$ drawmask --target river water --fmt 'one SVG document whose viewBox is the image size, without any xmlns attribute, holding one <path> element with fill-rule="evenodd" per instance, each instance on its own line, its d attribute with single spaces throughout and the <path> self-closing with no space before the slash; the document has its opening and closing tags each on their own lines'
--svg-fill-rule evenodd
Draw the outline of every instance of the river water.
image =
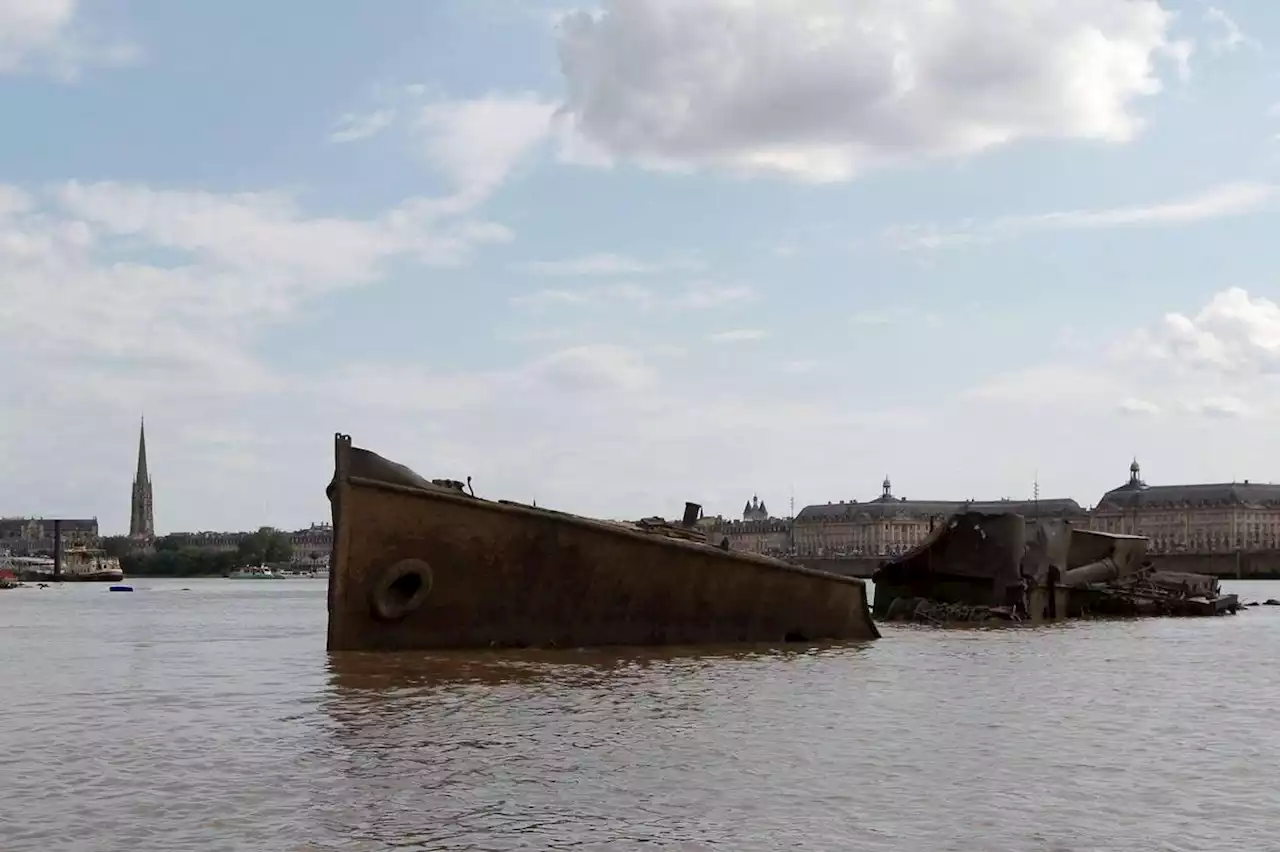
<svg viewBox="0 0 1280 852">
<path fill-rule="evenodd" d="M 1220 619 L 1082 623 L 1042 628 L 944 631 L 889 626 L 880 642 L 833 647 L 675 652 L 364 655 L 326 655 L 324 581 L 136 580 L 133 595 L 90 585 L 0 591 L 0 851 L 135 850 L 726 850 L 899 850 L 906 852 L 1280 849 L 1280 608 L 1261 607 Z M 1223 583 L 1251 600 L 1280 596 L 1280 583 Z"/>
</svg>

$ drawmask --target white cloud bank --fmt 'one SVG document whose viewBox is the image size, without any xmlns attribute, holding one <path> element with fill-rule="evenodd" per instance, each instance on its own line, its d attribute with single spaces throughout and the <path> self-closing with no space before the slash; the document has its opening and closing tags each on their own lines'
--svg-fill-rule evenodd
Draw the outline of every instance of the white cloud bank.
<svg viewBox="0 0 1280 852">
<path fill-rule="evenodd" d="M 299 524 L 322 515 L 329 435 L 340 428 L 373 448 L 435 474 L 473 474 L 488 495 L 535 498 L 585 510 L 624 506 L 647 514 L 681 502 L 695 491 L 714 501 L 716 489 L 739 490 L 712 473 L 746 442 L 784 429 L 789 412 L 801 411 L 821 429 L 844 432 L 869 418 L 776 398 L 768 412 L 710 453 L 706 448 L 748 408 L 745 400 L 699 371 L 681 370 L 677 348 L 597 339 L 569 341 L 484 368 L 366 360 L 359 340 L 311 340 L 282 358 L 275 338 L 328 294 L 385 282 L 390 263 L 452 266 L 511 234 L 456 197 L 413 198 L 370 218 L 317 215 L 283 192 L 218 193 L 126 183 L 73 181 L 40 190 L 0 185 L 0 363 L 16 365 L 0 381 L 1 432 L 9 451 L 0 456 L 0 513 L 99 514 L 109 531 L 123 526 L 138 414 L 146 413 L 161 529 L 249 525 L 266 520 Z M 743 288 L 695 283 L 668 291 L 657 287 L 640 295 L 656 309 L 690 311 L 722 305 L 749 295 Z M 644 458 L 655 445 L 672 453 L 659 463 Z M 604 504 L 592 500 L 603 483 L 613 483 Z M 431 334 L 433 318 L 423 317 L 423 334 Z M 53 458 L 60 475 L 47 474 Z"/>
<path fill-rule="evenodd" d="M 1234 287 L 1217 293 L 1194 316 L 1176 312 L 1167 313 L 1159 327 L 1139 332 L 1128 344 L 1126 351 L 1201 373 L 1224 379 L 1246 379 L 1280 373 L 1280 305 L 1266 297 L 1252 296 L 1242 288 Z"/>
<path fill-rule="evenodd" d="M 860 389 L 859 366 L 815 363 L 803 342 L 690 312 L 681 335 L 658 340 L 639 329 L 634 339 L 571 339 L 480 367 L 361 361 L 359 345 L 334 339 L 314 347 L 344 359 L 319 371 L 264 358 L 260 350 L 273 334 L 327 293 L 381 282 L 389 263 L 458 264 L 508 232 L 453 199 L 414 198 L 368 219 L 317 215 L 281 193 L 219 194 L 130 184 L 68 182 L 46 191 L 0 188 L 0 360 L 24 365 L 0 381 L 1 432 L 11 452 L 0 457 L 0 512 L 100 513 L 109 530 L 123 526 L 137 415 L 147 413 L 161 528 L 250 525 L 263 520 L 299 523 L 322 516 L 332 431 L 350 432 L 363 444 L 432 475 L 473 476 L 481 493 L 608 515 L 675 512 L 685 499 L 701 500 L 713 511 L 731 511 L 753 490 L 778 502 L 794 482 L 800 503 L 872 495 L 887 466 L 903 493 L 927 497 L 1008 493 L 1038 466 L 1044 489 L 1056 481 L 1087 502 L 1095 482 L 1080 486 L 1079 461 L 1113 449 L 1122 469 L 1132 452 L 1172 458 L 1208 424 L 1230 439 L 1231 470 L 1247 470 L 1246 448 L 1262 446 L 1274 431 L 1273 374 L 1280 337 L 1280 306 L 1244 291 L 1224 290 L 1196 312 L 1159 319 L 1114 362 L 1062 363 L 999 378 L 965 395 L 910 390 L 923 376 L 900 375 L 901 397 L 890 401 Z M 665 290 L 654 283 L 640 296 L 592 286 L 586 290 L 636 323 L 635 299 L 689 312 L 743 296 L 710 284 Z M 754 369 L 744 358 L 766 337 L 778 369 Z M 947 440 L 962 440 L 975 463 L 945 465 Z M 47 476 L 50 458 L 67 476 Z"/>
<path fill-rule="evenodd" d="M 118 65 L 134 61 L 140 53 L 136 47 L 126 42 L 105 40 L 96 36 L 83 21 L 83 10 L 78 0 L 0 0 L 0 75 L 31 71 L 44 70 L 66 78 L 75 77 L 85 65 Z"/>
<path fill-rule="evenodd" d="M 970 0 L 960 3 L 818 0 L 604 0 L 598 9 L 557 14 L 555 28 L 565 91 L 559 100 L 533 92 L 491 93 L 472 99 L 448 99 L 421 83 L 378 92 L 371 110 L 342 114 L 329 139 L 339 142 L 368 138 L 398 123 L 414 135 L 428 162 L 463 185 L 493 188 L 532 150 L 553 141 L 562 162 L 603 168 L 621 161 L 661 170 L 723 169 L 736 174 L 777 174 L 808 181 L 845 181 L 878 167 L 914 160 L 969 156 L 1029 139 L 1072 139 L 1124 143 L 1142 130 L 1141 102 L 1163 91 L 1166 70 L 1185 75 L 1192 44 L 1171 34 L 1175 16 L 1154 0 L 1025 0 L 1013 16 L 1004 0 Z"/>
<path fill-rule="evenodd" d="M 448 98 L 419 84 L 379 89 L 374 96 L 375 104 L 370 110 L 348 112 L 339 116 L 328 138 L 331 143 L 346 143 L 367 140 L 397 126 L 407 133 L 412 145 L 431 169 L 445 178 L 461 194 L 476 202 L 493 193 L 550 134 L 555 103 L 533 92 L 502 93 L 492 92 L 473 99 Z"/>
<path fill-rule="evenodd" d="M 1125 415 L 1147 417 L 1184 414 L 1214 418 L 1236 418 L 1280 415 L 1280 383 L 1280 304 L 1235 286 L 1216 293 L 1194 315 L 1171 311 L 1149 326 L 1137 330 L 1109 349 L 1104 360 L 1075 360 L 1070 363 L 1050 363 L 1012 371 L 977 384 L 966 393 L 970 399 L 1039 407 L 1101 411 L 1108 406 Z"/>
<path fill-rule="evenodd" d="M 969 155 L 1026 139 L 1063 138 L 1126 142 L 1142 129 L 1139 103 L 1162 90 L 1161 63 L 1184 63 L 1191 47 L 1170 35 L 1174 16 L 1154 0 L 1023 0 L 1014 16 L 1005 0 L 967 0 L 963 3 L 846 2 L 834 0 L 605 0 L 597 12 L 581 11 L 561 19 L 559 50 L 568 93 L 560 117 L 598 153 L 656 168 L 718 167 L 738 172 L 774 172 L 812 181 L 845 180 L 873 167 L 909 159 Z"/>
</svg>

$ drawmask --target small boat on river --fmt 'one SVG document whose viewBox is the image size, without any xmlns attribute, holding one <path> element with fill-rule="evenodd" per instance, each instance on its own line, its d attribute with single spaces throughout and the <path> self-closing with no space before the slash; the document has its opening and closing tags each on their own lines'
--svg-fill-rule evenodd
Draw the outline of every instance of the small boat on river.
<svg viewBox="0 0 1280 852">
<path fill-rule="evenodd" d="M 245 566 L 234 570 L 226 576 L 230 579 L 248 579 L 252 580 L 285 579 L 286 575 L 271 568 L 265 565 L 257 566 Z"/>
<path fill-rule="evenodd" d="M 61 578 L 67 581 L 120 583 L 125 577 L 119 559 L 107 555 L 105 550 L 100 548 L 78 547 L 68 549 L 64 555 Z"/>
<path fill-rule="evenodd" d="M 865 582 L 727 548 L 727 542 L 710 542 L 694 526 L 700 507 L 689 503 L 679 525 L 654 518 L 632 523 L 599 520 L 509 501 L 480 499 L 461 481 L 423 478 L 408 468 L 353 445 L 349 435 L 335 437 L 335 474 L 327 490 L 332 509 L 334 534 L 328 595 L 328 649 L 333 650 L 403 650 L 443 648 L 685 645 L 874 639 L 880 636 L 870 616 Z"/>
<path fill-rule="evenodd" d="M 125 577 L 118 558 L 107 556 L 104 549 L 89 547 L 73 547 L 65 550 L 60 563 L 51 556 L 38 556 L 16 557 L 5 553 L 0 555 L 0 570 L 12 570 L 19 581 L 38 582 L 66 581 L 71 582 L 121 582 Z"/>
</svg>

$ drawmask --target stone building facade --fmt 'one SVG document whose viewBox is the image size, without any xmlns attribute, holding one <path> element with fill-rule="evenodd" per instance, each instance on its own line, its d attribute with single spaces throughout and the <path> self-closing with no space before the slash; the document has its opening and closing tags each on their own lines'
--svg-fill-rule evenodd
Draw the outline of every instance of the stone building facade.
<svg viewBox="0 0 1280 852">
<path fill-rule="evenodd" d="M 0 551 L 7 551 L 16 556 L 23 556 L 39 554 L 52 554 L 54 546 L 54 532 L 53 521 L 40 518 L 22 517 L 0 518 Z M 60 519 L 60 531 L 64 550 L 70 547 L 96 547 L 100 542 L 98 522 L 96 518 L 86 519 Z"/>
<path fill-rule="evenodd" d="M 741 520 L 727 519 L 718 515 L 711 517 L 700 517 L 695 525 L 715 543 L 728 539 L 730 549 L 770 555 L 784 555 L 791 549 L 791 520 L 771 517 L 765 502 L 760 500 L 758 495 L 753 495 L 744 506 Z"/>
<path fill-rule="evenodd" d="M 314 569 L 328 566 L 333 544 L 333 529 L 330 523 L 313 524 L 306 529 L 299 530 L 290 534 L 293 547 L 292 564 L 297 567 Z"/>
<path fill-rule="evenodd" d="M 1144 535 L 1150 539 L 1152 553 L 1202 553 L 1271 550 L 1280 547 L 1280 485 L 1243 482 L 1184 485 L 1149 485 L 1142 480 L 1140 467 L 1136 459 L 1130 465 L 1128 482 L 1105 493 L 1092 512 L 1092 528 L 1108 532 Z"/>
<path fill-rule="evenodd" d="M 727 538 L 732 549 L 778 556 L 789 555 L 800 557 L 888 556 L 905 552 L 924 540 L 935 526 L 957 512 L 969 509 L 997 513 L 1013 512 L 1025 515 L 1029 526 L 1041 519 L 1065 519 L 1081 525 L 1088 525 L 1088 513 L 1074 499 L 1060 498 L 1029 501 L 962 501 L 910 500 L 893 495 L 890 479 L 885 477 L 879 498 L 865 502 L 851 500 L 806 506 L 792 519 L 760 517 L 757 507 L 765 506 L 754 498 L 744 507 L 743 520 L 726 520 L 718 516 L 700 521 L 702 528 L 715 540 Z"/>
<path fill-rule="evenodd" d="M 718 543 L 723 538 L 728 538 L 730 549 L 770 555 L 782 555 L 790 551 L 792 523 L 789 519 L 765 518 L 745 521 L 715 519 L 720 522 L 707 529 L 714 543 Z"/>
<path fill-rule="evenodd" d="M 807 506 L 796 515 L 793 532 L 794 550 L 798 556 L 889 556 L 905 552 L 924 540 L 935 526 L 957 512 L 969 510 L 997 513 L 1011 512 L 1025 515 L 1029 526 L 1040 519 L 1059 518 L 1087 525 L 1088 513 L 1072 498 L 1058 498 L 1029 501 L 960 501 L 910 500 L 893 495 L 890 478 L 885 477 L 880 497 L 868 502 L 848 501 Z"/>
</svg>

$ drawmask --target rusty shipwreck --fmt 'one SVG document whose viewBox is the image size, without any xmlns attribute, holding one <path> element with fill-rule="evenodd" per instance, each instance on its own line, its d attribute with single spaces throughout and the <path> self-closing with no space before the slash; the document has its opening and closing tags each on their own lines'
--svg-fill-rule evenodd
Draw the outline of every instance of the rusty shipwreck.
<svg viewBox="0 0 1280 852">
<path fill-rule="evenodd" d="M 1143 536 L 1115 534 L 1076 528 L 1064 520 L 1035 521 L 1016 513 L 965 511 L 951 517 L 911 551 L 884 562 L 875 574 L 875 615 L 882 620 L 934 623 L 1000 620 L 1037 621 L 1092 616 L 1235 614 L 1240 604 L 1236 595 L 1222 593 L 1216 577 L 1156 570 L 1147 554 L 1149 540 Z"/>
<path fill-rule="evenodd" d="M 680 525 L 652 519 L 632 524 L 591 519 L 514 502 L 479 499 L 462 482 L 425 479 L 406 467 L 353 445 L 349 435 L 335 437 L 335 474 L 327 490 L 332 509 L 334 535 L 328 593 L 328 649 L 333 651 L 511 647 L 571 647 L 621 645 L 677 645 L 873 639 L 879 635 L 871 616 L 864 582 L 714 545 L 692 526 L 699 507 L 690 503 Z"/>
</svg>

